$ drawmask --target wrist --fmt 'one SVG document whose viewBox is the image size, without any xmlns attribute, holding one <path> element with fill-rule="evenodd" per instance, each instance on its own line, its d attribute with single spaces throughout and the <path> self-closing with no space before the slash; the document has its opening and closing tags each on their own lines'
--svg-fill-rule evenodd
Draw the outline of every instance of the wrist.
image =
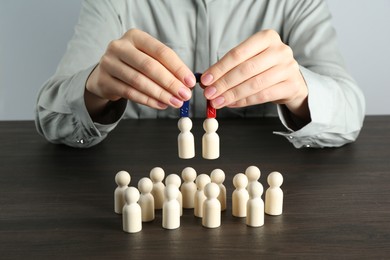
<svg viewBox="0 0 390 260">
<path fill-rule="evenodd" d="M 300 121 L 308 123 L 311 121 L 310 110 L 308 104 L 308 96 L 307 96 L 304 98 L 299 100 L 295 100 L 294 102 L 287 103 L 285 104 L 287 108 L 291 113 L 295 117 L 299 119 Z"/>
<path fill-rule="evenodd" d="M 89 114 L 94 121 L 102 114 L 109 101 L 108 99 L 104 99 L 98 96 L 91 92 L 86 88 L 85 89 L 84 96 L 84 100 L 86 108 Z"/>
</svg>

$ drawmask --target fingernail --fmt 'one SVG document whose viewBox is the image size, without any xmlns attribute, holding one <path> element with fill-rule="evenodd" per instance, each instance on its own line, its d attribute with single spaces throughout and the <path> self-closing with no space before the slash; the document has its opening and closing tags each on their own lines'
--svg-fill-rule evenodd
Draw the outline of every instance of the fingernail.
<svg viewBox="0 0 390 260">
<path fill-rule="evenodd" d="M 187 88 L 181 88 L 178 93 L 179 93 L 179 96 L 185 100 L 189 100 L 191 96 L 191 93 L 189 89 Z"/>
<path fill-rule="evenodd" d="M 168 106 L 165 104 L 161 102 L 157 102 L 157 106 L 161 109 L 166 109 Z"/>
<path fill-rule="evenodd" d="M 206 85 L 210 84 L 213 80 L 213 76 L 209 73 L 208 73 L 204 75 L 203 75 L 201 79 L 201 82 L 205 85 Z"/>
<path fill-rule="evenodd" d="M 204 93 L 206 98 L 209 99 L 211 99 L 213 95 L 217 92 L 217 89 L 214 87 L 210 87 L 206 88 Z"/>
<path fill-rule="evenodd" d="M 177 107 L 181 107 L 183 105 L 183 101 L 180 100 L 173 96 L 170 98 L 170 102 L 173 106 Z"/>
<path fill-rule="evenodd" d="M 187 75 L 184 79 L 185 82 L 187 86 L 191 87 L 195 86 L 196 82 L 196 80 L 193 74 L 189 74 L 191 75 Z"/>
<path fill-rule="evenodd" d="M 212 101 L 214 107 L 216 108 L 220 107 L 224 104 L 225 100 L 225 98 L 221 96 Z"/>
</svg>

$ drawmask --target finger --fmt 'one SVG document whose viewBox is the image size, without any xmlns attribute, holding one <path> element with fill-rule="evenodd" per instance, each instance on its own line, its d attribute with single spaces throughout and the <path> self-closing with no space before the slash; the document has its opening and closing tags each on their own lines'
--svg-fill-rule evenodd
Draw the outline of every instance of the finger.
<svg viewBox="0 0 390 260">
<path fill-rule="evenodd" d="M 156 85 L 160 86 L 168 92 L 184 101 L 191 99 L 191 90 L 186 86 L 172 74 L 169 70 L 156 60 L 150 56 L 137 49 L 133 46 L 128 46 L 129 50 L 125 54 L 120 56 L 121 60 L 129 66 L 141 73 L 152 81 L 156 83 Z"/>
<path fill-rule="evenodd" d="M 291 83 L 285 81 L 264 89 L 252 95 L 246 97 L 228 105 L 228 107 L 234 108 L 243 107 L 260 104 L 271 102 L 282 104 L 286 103 L 289 99 L 289 97 L 295 92 L 291 87 Z"/>
<path fill-rule="evenodd" d="M 231 89 L 225 92 L 218 97 L 210 101 L 214 108 L 220 108 L 224 106 L 228 106 L 230 104 L 253 95 L 269 87 L 277 84 L 283 81 L 287 78 L 286 70 L 281 68 L 281 66 L 275 66 L 260 74 L 247 80 Z"/>
<path fill-rule="evenodd" d="M 115 95 L 126 98 L 127 99 L 140 104 L 148 106 L 152 108 L 159 109 L 165 109 L 169 106 L 168 105 L 153 98 L 153 97 L 146 95 L 143 93 L 125 83 L 124 82 L 113 77 L 111 77 L 108 83 L 114 94 Z"/>
<path fill-rule="evenodd" d="M 267 70 L 272 67 L 276 66 L 278 62 L 282 59 L 282 52 L 277 51 L 273 51 L 269 48 L 255 56 L 245 61 L 234 68 L 228 72 L 222 77 L 211 85 L 206 88 L 204 92 L 206 99 L 212 99 L 220 95 L 226 91 L 255 76 Z"/>
<path fill-rule="evenodd" d="M 112 60 L 109 66 L 106 66 L 108 73 L 113 77 L 119 80 L 129 87 L 123 88 L 118 92 L 123 94 L 120 96 L 129 99 L 129 94 L 125 91 L 130 91 L 126 88 L 133 88 L 144 95 L 163 103 L 178 108 L 182 106 L 183 102 L 177 98 L 160 86 L 146 77 L 142 74 L 118 60 Z"/>
<path fill-rule="evenodd" d="M 135 47 L 156 60 L 160 63 L 169 71 L 179 80 L 185 85 L 190 88 L 194 87 L 196 83 L 196 80 L 192 72 L 184 63 L 173 50 L 162 43 L 148 34 L 142 31 L 136 30 L 135 32 L 136 36 L 132 38 Z"/>
<path fill-rule="evenodd" d="M 203 73 L 201 80 L 202 84 L 208 86 L 212 84 L 229 71 L 233 68 L 252 57 L 261 52 L 270 46 L 271 42 L 275 40 L 279 35 L 275 32 L 271 30 L 266 30 L 255 34 L 230 51 L 225 55 L 216 63 Z"/>
</svg>

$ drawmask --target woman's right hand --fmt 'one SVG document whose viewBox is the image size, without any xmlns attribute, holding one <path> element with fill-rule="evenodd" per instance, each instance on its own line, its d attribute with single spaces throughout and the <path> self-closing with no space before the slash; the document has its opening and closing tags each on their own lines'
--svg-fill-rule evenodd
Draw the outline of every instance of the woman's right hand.
<svg viewBox="0 0 390 260">
<path fill-rule="evenodd" d="M 86 83 L 85 101 L 88 111 L 93 113 L 103 108 L 109 101 L 115 101 L 123 98 L 157 109 L 165 109 L 169 106 L 179 108 L 183 105 L 183 101 L 188 101 L 191 97 L 191 89 L 196 85 L 196 80 L 191 70 L 185 65 L 174 51 L 162 43 L 145 32 L 135 29 L 131 29 L 124 34 L 120 39 L 114 40 L 109 44 L 105 53 L 102 57 L 99 63 L 90 75 Z"/>
</svg>

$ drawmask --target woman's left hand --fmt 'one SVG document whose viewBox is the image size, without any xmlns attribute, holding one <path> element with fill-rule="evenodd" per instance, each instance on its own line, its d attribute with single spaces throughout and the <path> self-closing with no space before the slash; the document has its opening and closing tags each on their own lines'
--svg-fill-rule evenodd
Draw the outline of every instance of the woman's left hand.
<svg viewBox="0 0 390 260">
<path fill-rule="evenodd" d="M 230 107 L 242 107 L 270 102 L 281 104 L 285 104 L 290 111 L 297 116 L 303 119 L 309 120 L 310 114 L 307 101 L 308 91 L 305 81 L 300 71 L 298 63 L 294 58 L 292 49 L 287 45 L 282 42 L 278 33 L 272 30 L 265 30 L 257 33 L 246 40 L 223 56 L 220 60 L 204 72 L 201 78 L 201 82 L 205 88 L 204 93 L 205 97 L 211 101 L 211 105 L 215 108 Z"/>
</svg>

